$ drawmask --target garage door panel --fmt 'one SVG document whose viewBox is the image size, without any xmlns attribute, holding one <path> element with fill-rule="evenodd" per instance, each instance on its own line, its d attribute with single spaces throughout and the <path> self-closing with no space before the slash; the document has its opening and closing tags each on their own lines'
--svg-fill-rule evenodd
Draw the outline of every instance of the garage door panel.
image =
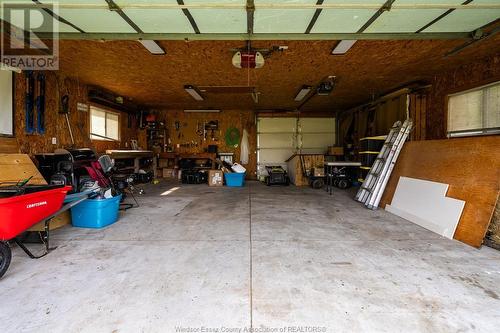
<svg viewBox="0 0 500 333">
<path fill-rule="evenodd" d="M 311 134 L 311 133 L 301 135 L 302 136 L 302 148 L 324 148 L 326 152 L 326 148 L 335 144 L 335 137 L 333 132 L 330 133 Z"/>
<path fill-rule="evenodd" d="M 290 149 L 294 148 L 295 144 L 294 138 L 292 133 L 283 133 L 285 134 L 277 133 L 272 134 L 259 134 L 258 148 L 286 148 Z"/>
<path fill-rule="evenodd" d="M 301 133 L 310 133 L 329 132 L 333 132 L 335 128 L 335 118 L 301 118 L 300 121 Z"/>
<path fill-rule="evenodd" d="M 302 154 L 323 154 L 325 153 L 325 149 L 323 148 L 304 148 L 299 152 Z"/>
<path fill-rule="evenodd" d="M 286 168 L 286 160 L 291 156 L 298 151 L 304 154 L 322 154 L 326 152 L 327 147 L 335 144 L 335 118 L 331 117 L 327 118 L 301 118 L 299 119 L 290 117 L 288 118 L 259 118 L 258 123 L 257 146 L 258 176 L 265 175 L 264 165 L 280 165 Z M 297 132 L 297 121 L 300 126 Z"/>
<path fill-rule="evenodd" d="M 258 133 L 280 133 L 288 132 L 295 133 L 296 129 L 296 118 L 261 118 L 258 122 Z"/>
<path fill-rule="evenodd" d="M 294 149 L 262 149 L 260 150 L 259 151 L 259 164 L 279 163 L 283 163 L 294 153 Z"/>
</svg>

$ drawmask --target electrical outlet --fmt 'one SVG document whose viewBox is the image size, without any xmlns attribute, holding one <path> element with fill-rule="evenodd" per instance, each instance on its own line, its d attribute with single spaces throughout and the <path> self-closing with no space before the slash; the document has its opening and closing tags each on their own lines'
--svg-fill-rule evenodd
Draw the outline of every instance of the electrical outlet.
<svg viewBox="0 0 500 333">
<path fill-rule="evenodd" d="M 57 143 L 57 138 L 56 137 L 52 137 L 52 141 L 51 139 L 53 145 L 56 145 Z"/>
</svg>

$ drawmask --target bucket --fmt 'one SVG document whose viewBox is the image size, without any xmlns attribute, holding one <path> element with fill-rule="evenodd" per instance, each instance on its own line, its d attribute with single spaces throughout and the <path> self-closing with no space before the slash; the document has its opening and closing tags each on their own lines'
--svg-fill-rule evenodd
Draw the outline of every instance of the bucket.
<svg viewBox="0 0 500 333">
<path fill-rule="evenodd" d="M 241 187 L 244 185 L 245 173 L 224 173 L 225 180 L 226 182 L 226 186 L 233 187 Z"/>
<path fill-rule="evenodd" d="M 101 228 L 113 224 L 118 220 L 119 212 L 119 206 L 121 198 L 121 194 L 114 197 L 106 199 L 92 199 L 86 200 L 72 208 L 71 209 L 72 224 L 74 227 L 87 228 Z"/>
</svg>

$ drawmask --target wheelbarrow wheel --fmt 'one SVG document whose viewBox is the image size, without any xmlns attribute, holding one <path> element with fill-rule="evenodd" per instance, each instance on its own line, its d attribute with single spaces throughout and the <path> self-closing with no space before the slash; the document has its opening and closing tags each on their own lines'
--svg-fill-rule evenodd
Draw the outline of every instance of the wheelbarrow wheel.
<svg viewBox="0 0 500 333">
<path fill-rule="evenodd" d="M 3 276 L 9 267 L 11 260 L 11 250 L 7 243 L 4 242 L 0 242 L 0 278 Z"/>
</svg>

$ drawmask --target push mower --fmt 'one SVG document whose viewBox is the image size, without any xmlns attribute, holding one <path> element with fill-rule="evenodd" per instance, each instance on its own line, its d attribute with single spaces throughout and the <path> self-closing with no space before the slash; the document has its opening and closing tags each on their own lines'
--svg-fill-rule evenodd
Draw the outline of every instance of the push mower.
<svg viewBox="0 0 500 333">
<path fill-rule="evenodd" d="M 280 166 L 265 166 L 268 176 L 265 177 L 265 182 L 267 186 L 276 185 L 283 185 L 287 186 L 290 184 L 290 180 L 288 176 L 286 171 Z"/>
</svg>

